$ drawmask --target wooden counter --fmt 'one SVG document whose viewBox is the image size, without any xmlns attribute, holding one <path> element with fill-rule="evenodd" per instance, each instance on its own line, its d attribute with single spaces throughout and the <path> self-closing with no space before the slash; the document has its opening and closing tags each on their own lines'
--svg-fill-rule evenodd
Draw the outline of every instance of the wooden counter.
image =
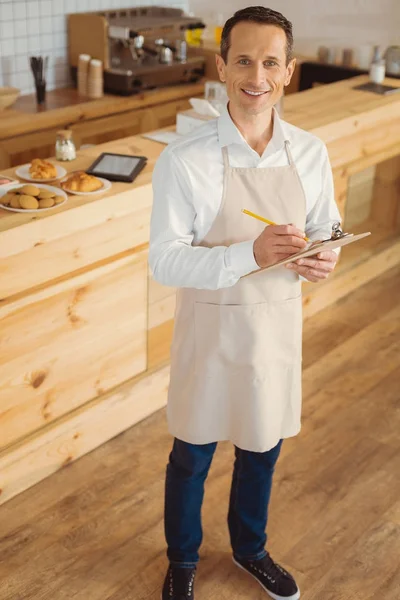
<svg viewBox="0 0 400 600">
<path fill-rule="evenodd" d="M 21 96 L 13 107 L 0 112 L 0 140 L 44 129 L 49 129 L 54 127 L 61 128 L 80 121 L 95 119 L 134 110 L 148 108 L 171 101 L 198 95 L 204 92 L 204 81 L 193 84 L 176 85 L 144 92 L 130 96 L 120 96 L 107 94 L 101 99 L 92 100 L 79 96 L 77 90 L 73 88 L 58 89 L 47 93 L 46 105 L 42 108 L 36 106 L 35 95 Z"/>
<path fill-rule="evenodd" d="M 169 371 L 168 362 L 175 304 L 175 290 L 158 285 L 149 276 L 147 262 L 150 217 L 152 202 L 151 177 L 154 164 L 164 146 L 139 136 L 134 136 L 81 151 L 68 169 L 86 168 L 101 151 L 146 155 L 149 159 L 147 167 L 132 184 L 114 183 L 110 192 L 94 197 L 70 196 L 65 205 L 39 216 L 0 211 L 0 326 L 1 330 L 0 363 L 0 504 L 106 441 L 165 405 Z M 376 196 L 368 222 L 360 224 L 360 230 L 371 229 L 374 234 L 364 242 L 345 248 L 335 276 L 322 285 L 305 284 L 304 311 L 307 317 L 399 262 L 400 94 L 384 97 L 352 90 L 352 86 L 366 78 L 357 78 L 290 96 L 285 101 L 285 119 L 318 135 L 326 141 L 332 162 L 340 210 L 345 214 L 349 176 L 377 163 Z M 14 176 L 14 168 L 5 173 Z"/>
<path fill-rule="evenodd" d="M 107 95 L 100 99 L 90 100 L 80 97 L 75 89 L 60 89 L 48 93 L 46 106 L 38 109 L 34 95 L 21 97 L 13 107 L 0 112 L 0 170 L 29 162 L 35 157 L 46 158 L 54 152 L 57 130 L 67 128 L 72 130 L 74 142 L 78 148 L 83 144 L 97 144 L 169 126 L 175 122 L 177 112 L 190 108 L 189 98 L 203 96 L 204 92 L 204 81 L 196 83 L 171 86 L 126 97 Z"/>
</svg>

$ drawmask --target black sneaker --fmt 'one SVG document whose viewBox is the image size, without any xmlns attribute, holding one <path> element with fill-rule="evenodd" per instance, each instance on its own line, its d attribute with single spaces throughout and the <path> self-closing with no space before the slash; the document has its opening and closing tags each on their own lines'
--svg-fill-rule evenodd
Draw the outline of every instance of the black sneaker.
<svg viewBox="0 0 400 600">
<path fill-rule="evenodd" d="M 255 578 L 264 590 L 275 600 L 298 600 L 300 597 L 300 592 L 293 577 L 279 565 L 273 561 L 268 552 L 267 555 L 261 559 L 257 560 L 240 560 L 233 558 L 235 564 L 242 569 L 246 571 Z"/>
<path fill-rule="evenodd" d="M 162 600 L 194 600 L 194 591 L 193 587 L 196 570 L 195 568 L 184 568 L 170 565 L 167 572 L 164 583 L 162 594 Z"/>
</svg>

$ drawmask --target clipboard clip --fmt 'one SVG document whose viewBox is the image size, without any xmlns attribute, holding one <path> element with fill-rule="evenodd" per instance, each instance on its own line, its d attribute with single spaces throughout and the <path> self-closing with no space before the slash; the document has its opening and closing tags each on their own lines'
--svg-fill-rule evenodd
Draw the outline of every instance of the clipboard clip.
<svg viewBox="0 0 400 600">
<path fill-rule="evenodd" d="M 340 239 L 349 235 L 349 234 L 343 232 L 341 228 L 341 223 L 337 221 L 333 223 L 331 237 L 329 241 Z"/>
<path fill-rule="evenodd" d="M 347 237 L 353 235 L 353 234 L 343 232 L 341 228 L 341 223 L 337 221 L 333 223 L 331 237 L 327 239 L 319 241 L 320 242 L 315 242 L 315 244 L 319 243 L 323 243 L 333 241 Z"/>
</svg>

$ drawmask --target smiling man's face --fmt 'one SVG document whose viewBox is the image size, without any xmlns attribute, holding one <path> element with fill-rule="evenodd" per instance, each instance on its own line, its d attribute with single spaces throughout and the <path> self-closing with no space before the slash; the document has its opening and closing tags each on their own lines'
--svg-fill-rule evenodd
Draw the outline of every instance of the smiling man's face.
<svg viewBox="0 0 400 600">
<path fill-rule="evenodd" d="M 287 64 L 286 49 L 286 34 L 282 29 L 274 25 L 269 25 L 250 22 L 239 22 L 233 28 L 230 35 L 230 45 L 226 65 L 221 56 L 217 56 L 217 66 L 221 81 L 225 82 L 230 103 L 244 115 L 257 115 L 269 110 L 279 99 L 282 95 L 284 86 L 289 84 L 295 65 L 294 59 Z"/>
</svg>

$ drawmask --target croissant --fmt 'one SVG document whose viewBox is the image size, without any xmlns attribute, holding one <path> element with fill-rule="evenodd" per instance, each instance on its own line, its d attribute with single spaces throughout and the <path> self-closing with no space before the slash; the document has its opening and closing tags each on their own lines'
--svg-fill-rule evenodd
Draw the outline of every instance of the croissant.
<svg viewBox="0 0 400 600">
<path fill-rule="evenodd" d="M 96 191 L 103 187 L 103 183 L 95 177 L 84 172 L 81 172 L 73 174 L 66 180 L 61 184 L 64 190 L 68 191 L 81 192 L 91 192 Z"/>
</svg>

